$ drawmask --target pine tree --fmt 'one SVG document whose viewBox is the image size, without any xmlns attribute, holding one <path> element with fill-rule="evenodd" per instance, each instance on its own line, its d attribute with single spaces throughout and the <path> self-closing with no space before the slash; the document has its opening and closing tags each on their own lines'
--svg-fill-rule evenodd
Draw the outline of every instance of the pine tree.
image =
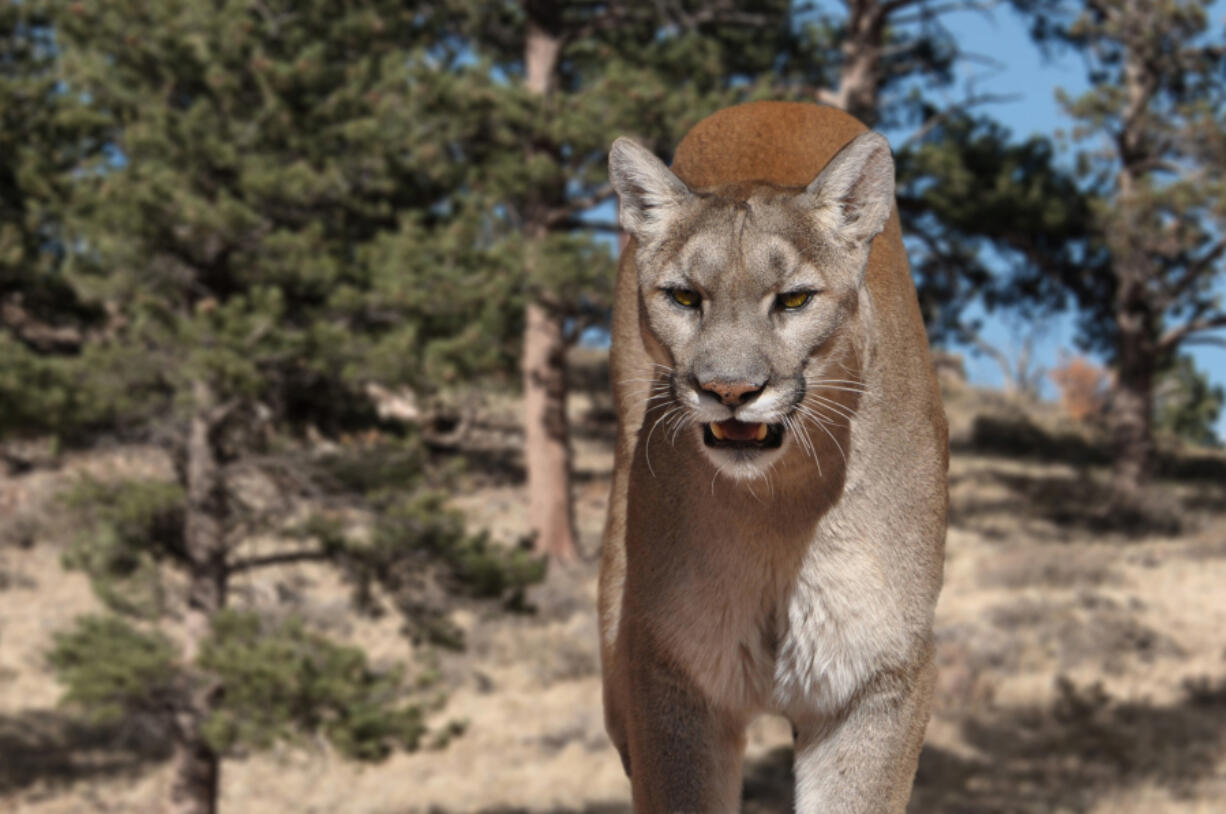
<svg viewBox="0 0 1226 814">
<path fill-rule="evenodd" d="M 65 272 L 76 297 L 107 316 L 106 329 L 85 336 L 76 386 L 110 432 L 156 441 L 170 453 L 178 476 L 176 483 L 83 484 L 72 496 L 87 531 L 67 562 L 86 571 L 114 616 L 85 620 L 59 638 L 52 658 L 69 687 L 68 700 L 104 716 L 135 710 L 158 717 L 173 742 L 173 781 L 165 811 L 215 812 L 221 757 L 300 731 L 320 731 L 353 757 L 376 758 L 396 744 L 411 746 L 420 734 L 420 712 L 398 696 L 396 677 L 375 673 L 357 652 L 333 644 L 291 619 L 265 619 L 236 603 L 229 588 L 236 575 L 287 562 L 327 561 L 343 569 L 359 606 L 370 608 L 389 595 L 418 639 L 446 642 L 456 639 L 431 597 L 441 592 L 511 598 L 541 574 L 540 563 L 470 535 L 424 478 L 424 459 L 415 432 L 381 426 L 368 389 L 422 386 L 456 364 L 482 364 L 456 348 L 458 328 L 478 313 L 489 292 L 472 220 L 460 219 L 463 165 L 447 146 L 479 141 L 437 77 L 432 47 L 446 40 L 445 20 L 432 5 L 391 2 L 78 2 L 51 3 L 61 88 L 105 121 L 104 152 L 74 167 Z M 272 553 L 254 553 L 244 541 L 262 532 L 295 541 Z M 157 629 L 170 614 L 183 620 L 176 645 Z"/>
<path fill-rule="evenodd" d="M 0 435 L 46 432 L 83 408 L 75 399 L 69 376 L 85 330 L 95 326 L 101 315 L 81 302 L 61 273 L 63 256 L 62 217 L 73 169 L 83 157 L 98 150 L 99 117 L 56 86 L 54 36 L 41 3 L 6 0 L 0 3 Z"/>
<path fill-rule="evenodd" d="M 491 199 L 505 229 L 521 240 L 518 261 L 508 258 L 518 280 L 523 310 L 521 369 L 524 396 L 525 458 L 529 484 L 530 522 L 538 549 L 564 561 L 575 556 L 575 536 L 570 497 L 570 460 L 566 409 L 566 351 L 588 323 L 606 318 L 614 274 L 609 253 L 593 241 L 592 229 L 615 230 L 611 225 L 585 222 L 584 213 L 613 197 L 605 173 L 608 146 L 616 134 L 631 134 L 665 154 L 688 128 L 712 111 L 766 90 L 775 60 L 788 43 L 790 16 L 787 2 L 586 3 L 561 0 L 535 0 L 525 3 L 455 2 L 457 13 L 464 21 L 465 45 L 485 73 L 470 72 L 469 83 L 495 95 L 498 101 L 482 143 L 468 149 L 475 175 L 469 183 Z"/>
<path fill-rule="evenodd" d="M 1081 234 L 1086 210 L 1073 185 L 1053 168 L 1051 146 L 1039 139 L 1013 145 L 1005 131 L 963 106 L 935 107 L 917 87 L 950 83 L 961 50 L 938 22 L 947 7 L 931 9 L 924 3 L 848 2 L 845 14 L 799 15 L 791 3 L 574 3 L 546 0 L 526 3 L 458 3 L 466 34 L 462 48 L 479 61 L 467 84 L 481 87 L 478 98 L 498 98 L 482 143 L 466 149 L 478 176 L 469 182 L 498 203 L 488 210 L 505 214 L 504 226 L 523 240 L 518 265 L 524 330 L 521 363 L 525 410 L 525 457 L 529 479 L 530 521 L 539 549 L 564 559 L 574 555 L 574 534 L 569 499 L 565 351 L 591 312 L 607 302 L 612 268 L 584 237 L 594 225 L 583 213 L 612 195 L 603 174 L 607 145 L 613 133 L 631 133 L 665 156 L 690 125 L 719 107 L 756 97 L 844 102 L 866 122 L 916 127 L 917 137 L 900 152 L 900 207 L 913 243 L 920 294 L 934 337 L 965 331 L 961 309 L 993 279 L 982 252 L 988 244 L 1022 263 L 1047 267 L 1072 263 L 1077 250 L 1065 236 Z M 1049 0 L 1018 0 L 1010 6 L 1030 13 L 1049 4 Z M 984 187 L 995 191 L 990 208 L 969 204 Z M 488 82 L 489 71 L 506 81 Z"/>
<path fill-rule="evenodd" d="M 1065 43 L 1085 55 L 1093 88 L 1077 98 L 1062 93 L 1059 98 L 1075 124 L 1073 135 L 1083 146 L 1076 159 L 1081 184 L 1093 201 L 1094 249 L 1103 257 L 1100 265 L 1060 276 L 1057 281 L 1078 300 L 1084 343 L 1107 350 L 1117 374 L 1109 412 L 1114 444 L 1114 492 L 1120 505 L 1135 505 L 1153 462 L 1154 387 L 1159 372 L 1172 365 L 1181 350 L 1193 342 L 1221 343 L 1226 314 L 1219 288 L 1226 272 L 1226 183 L 1220 170 L 1226 160 L 1226 39 L 1210 30 L 1208 1 L 1180 0 L 1121 3 L 1089 1 L 1047 21 L 1037 32 L 1043 41 Z"/>
<path fill-rule="evenodd" d="M 933 342 L 955 339 L 976 344 L 978 327 L 964 316 L 968 304 L 980 297 L 989 308 L 1007 304 L 1027 315 L 1052 307 L 1050 292 L 1033 281 L 1083 265 L 1090 220 L 1088 205 L 1073 179 L 1057 165 L 1050 139 L 1034 136 L 1020 142 L 981 109 L 1004 98 L 970 81 L 960 99 L 942 100 L 938 91 L 951 92 L 960 66 L 972 59 L 991 61 L 991 54 L 976 54 L 974 47 L 958 41 L 944 24 L 949 15 L 971 11 L 987 13 L 1008 11 L 1026 20 L 1041 20 L 1059 6 L 1059 0 L 997 0 L 987 3 L 931 3 L 924 0 L 847 0 L 819 5 L 800 30 L 800 53 L 815 56 L 813 98 L 847 110 L 870 126 L 912 131 L 895 149 L 899 206 L 921 308 Z M 988 255 L 1003 257 L 1013 272 L 1002 281 Z M 1005 283 L 1026 275 L 1028 286 L 1009 288 Z"/>
</svg>

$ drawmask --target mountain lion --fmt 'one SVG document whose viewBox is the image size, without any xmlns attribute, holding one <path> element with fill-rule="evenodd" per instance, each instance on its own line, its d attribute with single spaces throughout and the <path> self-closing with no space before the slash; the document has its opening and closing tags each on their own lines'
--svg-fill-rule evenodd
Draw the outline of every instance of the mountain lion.
<svg viewBox="0 0 1226 814">
<path fill-rule="evenodd" d="M 903 812 L 909 795 L 934 687 L 932 619 L 941 583 L 947 502 L 947 429 L 894 206 L 894 166 L 886 140 L 834 108 L 792 103 L 753 103 L 724 110 L 700 122 L 679 145 L 671 171 L 650 152 L 624 137 L 613 144 L 609 165 L 628 242 L 620 260 L 610 362 L 620 426 L 599 584 L 606 725 L 626 767 L 637 812 L 732 812 L 738 810 L 746 724 L 761 712 L 777 713 L 792 721 L 794 737 L 797 812 Z"/>
</svg>

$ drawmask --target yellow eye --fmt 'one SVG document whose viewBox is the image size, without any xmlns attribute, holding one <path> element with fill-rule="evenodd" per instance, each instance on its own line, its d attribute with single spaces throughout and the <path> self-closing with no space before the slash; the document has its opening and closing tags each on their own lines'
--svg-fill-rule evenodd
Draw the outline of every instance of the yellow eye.
<svg viewBox="0 0 1226 814">
<path fill-rule="evenodd" d="M 791 310 L 798 309 L 805 305 L 811 297 L 813 293 L 806 291 L 796 291 L 779 295 L 777 301 L 782 308 Z"/>
<path fill-rule="evenodd" d="M 669 292 L 674 302 L 686 308 L 698 308 L 701 302 L 701 297 L 697 292 L 686 289 L 671 289 Z"/>
</svg>

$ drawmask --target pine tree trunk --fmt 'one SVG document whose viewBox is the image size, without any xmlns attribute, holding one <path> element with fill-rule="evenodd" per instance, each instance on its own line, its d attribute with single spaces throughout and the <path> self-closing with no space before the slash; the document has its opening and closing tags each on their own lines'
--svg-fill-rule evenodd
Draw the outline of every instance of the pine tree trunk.
<svg viewBox="0 0 1226 814">
<path fill-rule="evenodd" d="M 527 307 L 523 355 L 525 442 L 525 459 L 528 475 L 530 521 L 535 532 L 537 550 L 560 560 L 572 560 L 576 553 L 570 494 L 570 458 L 566 412 L 567 385 L 565 360 L 566 346 L 560 321 L 542 303 L 532 302 Z"/>
<path fill-rule="evenodd" d="M 1159 276 L 1145 244 L 1152 224 L 1146 217 L 1142 186 L 1148 154 L 1145 145 L 1148 138 L 1143 115 L 1153 95 L 1153 78 L 1142 56 L 1128 48 L 1125 59 L 1125 91 L 1127 103 L 1123 119 L 1123 129 L 1115 141 L 1120 163 L 1117 179 L 1119 196 L 1115 207 L 1117 216 L 1108 233 L 1117 285 L 1115 319 L 1117 334 L 1117 380 L 1111 407 L 1111 427 L 1114 447 L 1113 490 L 1116 506 L 1135 509 L 1143 496 L 1141 491 L 1150 466 L 1152 454 L 1152 392 L 1157 361 L 1157 317 L 1164 309 L 1153 301 L 1154 292 L 1150 282 Z"/>
<path fill-rule="evenodd" d="M 1111 404 L 1111 426 L 1114 450 L 1113 471 L 1113 493 L 1117 505 L 1135 508 L 1151 466 L 1153 451 L 1152 428 L 1152 399 L 1155 359 L 1143 328 L 1134 324 L 1136 319 L 1124 314 L 1119 320 L 1118 357 L 1118 373 Z"/>
<path fill-rule="evenodd" d="M 877 118 L 879 73 L 885 34 L 885 10 L 879 0 L 849 0 L 847 34 L 840 47 L 843 59 L 838 89 L 832 94 L 824 92 L 819 96 L 819 100 L 841 108 L 871 127 Z"/>
<path fill-rule="evenodd" d="M 219 763 L 215 754 L 203 743 L 193 746 L 180 740 L 175 743 L 171 757 L 173 776 L 169 801 L 163 810 L 167 814 L 216 814 L 219 786 Z"/>
<path fill-rule="evenodd" d="M 164 809 L 169 814 L 216 814 L 219 788 L 219 756 L 207 745 L 201 729 L 213 706 L 216 689 L 192 670 L 200 648 L 209 632 L 213 618 L 225 605 L 227 581 L 225 525 L 226 501 L 222 472 L 214 440 L 218 409 L 212 387 L 201 379 L 193 383 L 194 402 L 186 451 L 185 474 L 187 498 L 185 541 L 189 562 L 185 627 L 184 660 L 194 681 L 187 689 L 176 716 L 176 740 L 172 756 L 173 776 L 169 802 Z"/>
<path fill-rule="evenodd" d="M 522 360 L 524 436 L 524 451 L 529 497 L 529 526 L 535 537 L 535 550 L 566 562 L 577 555 L 570 492 L 571 470 L 566 413 L 567 386 L 565 328 L 562 315 L 539 300 L 530 301 L 526 307 Z M 554 85 L 556 66 L 561 47 L 559 8 L 552 2 L 531 2 L 526 5 L 528 19 L 525 44 L 526 88 L 539 96 L 548 96 Z M 525 270 L 530 279 L 539 251 L 539 244 L 549 233 L 542 214 L 560 191 L 548 189 L 531 192 L 524 208 Z"/>
</svg>

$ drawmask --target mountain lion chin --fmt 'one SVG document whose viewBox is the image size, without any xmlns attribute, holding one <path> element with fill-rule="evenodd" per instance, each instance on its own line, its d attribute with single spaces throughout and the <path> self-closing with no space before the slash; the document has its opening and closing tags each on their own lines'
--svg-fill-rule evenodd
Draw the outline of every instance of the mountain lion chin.
<svg viewBox="0 0 1226 814">
<path fill-rule="evenodd" d="M 725 421 L 702 424 L 701 429 L 704 452 L 720 473 L 735 480 L 756 480 L 764 478 L 769 468 L 781 455 L 785 436 L 782 424 L 752 423 L 730 419 Z"/>
</svg>

